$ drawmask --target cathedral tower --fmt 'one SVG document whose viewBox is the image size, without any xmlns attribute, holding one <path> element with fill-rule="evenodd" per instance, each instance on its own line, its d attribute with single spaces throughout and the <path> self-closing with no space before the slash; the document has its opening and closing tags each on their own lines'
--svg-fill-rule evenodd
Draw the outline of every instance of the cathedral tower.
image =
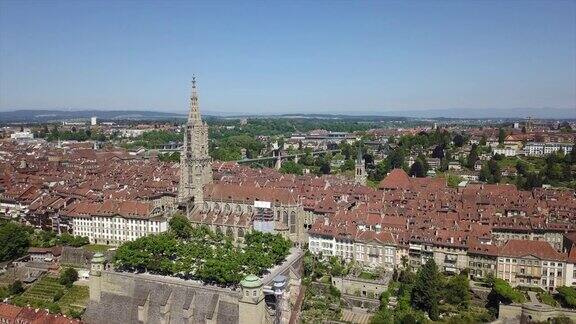
<svg viewBox="0 0 576 324">
<path fill-rule="evenodd" d="M 181 206 L 189 207 L 189 211 L 195 206 L 202 207 L 203 199 L 203 188 L 205 184 L 212 182 L 212 178 L 211 159 L 208 153 L 208 125 L 202 121 L 199 109 L 198 97 L 195 77 L 193 77 L 189 111 L 187 123 L 184 127 L 184 141 L 181 153 L 180 164 L 179 201 Z"/>
<path fill-rule="evenodd" d="M 367 179 L 367 177 L 365 167 L 365 160 L 363 159 L 362 152 L 360 144 L 358 147 L 356 163 L 355 164 L 355 183 L 363 185 L 366 185 Z"/>
</svg>

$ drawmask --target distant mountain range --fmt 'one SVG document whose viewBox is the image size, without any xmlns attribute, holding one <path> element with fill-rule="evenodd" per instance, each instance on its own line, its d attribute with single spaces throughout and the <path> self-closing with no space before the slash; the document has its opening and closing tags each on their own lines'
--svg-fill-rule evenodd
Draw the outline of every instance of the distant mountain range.
<svg viewBox="0 0 576 324">
<path fill-rule="evenodd" d="M 50 122 L 56 122 L 66 120 L 88 120 L 92 117 L 96 117 L 103 120 L 158 120 L 181 119 L 187 116 L 183 114 L 148 111 L 116 110 L 78 110 L 74 111 L 54 110 L 18 110 L 14 111 L 0 111 L 0 121 L 5 123 L 10 122 L 37 123 Z"/>
<path fill-rule="evenodd" d="M 540 119 L 576 119 L 576 108 L 571 109 L 549 108 L 523 108 L 501 109 L 460 109 L 455 108 L 451 109 L 441 109 L 419 110 L 395 111 L 386 112 L 386 114 L 397 116 L 420 118 L 448 118 L 481 119 L 521 119 L 529 117 Z"/>
<path fill-rule="evenodd" d="M 387 111 L 371 111 L 355 110 L 348 113 L 330 112 L 311 114 L 304 113 L 266 114 L 242 114 L 204 111 L 203 116 L 224 117 L 268 117 L 291 118 L 310 118 L 331 119 L 335 118 L 382 119 L 406 118 L 427 119 L 521 119 L 529 117 L 540 119 L 576 119 L 576 109 L 542 108 L 517 108 L 515 109 L 441 109 L 419 110 Z M 186 118 L 186 113 L 160 112 L 141 110 L 94 110 L 28 110 L 0 111 L 0 123 L 12 123 L 16 122 L 27 123 L 34 123 L 57 122 L 65 120 L 87 120 L 94 116 L 101 120 L 169 120 Z"/>
<path fill-rule="evenodd" d="M 427 119 L 523 119 L 529 117 L 540 119 L 576 119 L 576 108 L 571 109 L 555 108 L 523 108 L 501 109 L 487 109 L 452 108 L 448 109 L 399 110 L 389 110 L 385 111 L 373 110 L 351 110 L 347 112 L 322 110 L 317 113 L 312 114 L 304 112 L 288 113 L 253 113 L 249 114 L 227 113 L 212 113 L 208 112 L 204 114 L 216 116 L 236 117 L 260 117 L 275 116 L 287 118 L 293 117 L 308 118 L 330 118 L 373 117 L 379 119 L 386 119 L 402 117 L 406 118 Z"/>
</svg>

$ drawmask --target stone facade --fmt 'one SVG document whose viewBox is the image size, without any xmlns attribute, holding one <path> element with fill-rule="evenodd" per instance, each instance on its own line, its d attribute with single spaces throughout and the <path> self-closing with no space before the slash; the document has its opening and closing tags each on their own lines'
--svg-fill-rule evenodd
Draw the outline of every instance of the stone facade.
<svg viewBox="0 0 576 324">
<path fill-rule="evenodd" d="M 203 200 L 203 186 L 208 183 L 212 183 L 212 178 L 211 159 L 208 153 L 208 125 L 202 121 L 199 109 L 198 96 L 196 88 L 195 77 L 192 82 L 192 92 L 190 100 L 190 107 L 187 124 L 184 127 L 184 141 L 180 161 L 179 203 L 190 208 L 194 206 L 202 206 Z"/>
<path fill-rule="evenodd" d="M 392 276 L 388 276 L 386 279 L 378 280 L 368 280 L 359 278 L 347 277 L 332 277 L 332 285 L 336 287 L 338 290 L 344 294 L 357 296 L 367 298 L 373 298 L 378 299 L 382 293 L 388 289 L 388 284 Z"/>
<path fill-rule="evenodd" d="M 527 303 L 523 304 L 512 304 L 508 305 L 502 304 L 499 305 L 499 314 L 498 319 L 501 321 L 507 321 L 503 323 L 510 321 L 516 321 L 520 323 L 541 322 L 550 322 L 552 319 L 560 317 L 566 317 L 573 321 L 576 321 L 576 310 L 552 307 L 544 304 L 534 304 Z"/>
</svg>

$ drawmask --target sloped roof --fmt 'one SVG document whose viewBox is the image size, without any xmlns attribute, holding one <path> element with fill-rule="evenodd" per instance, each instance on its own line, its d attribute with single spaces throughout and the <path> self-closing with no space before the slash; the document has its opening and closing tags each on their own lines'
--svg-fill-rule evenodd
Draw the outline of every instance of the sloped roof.
<svg viewBox="0 0 576 324">
<path fill-rule="evenodd" d="M 525 240 L 509 240 L 502 248 L 500 251 L 500 256 L 523 257 L 532 255 L 540 259 L 549 260 L 565 260 L 567 256 L 556 251 L 549 243 L 545 241 Z"/>
<path fill-rule="evenodd" d="M 410 179 L 406 173 L 403 169 L 394 169 L 379 183 L 379 189 L 409 189 L 411 186 Z"/>
</svg>

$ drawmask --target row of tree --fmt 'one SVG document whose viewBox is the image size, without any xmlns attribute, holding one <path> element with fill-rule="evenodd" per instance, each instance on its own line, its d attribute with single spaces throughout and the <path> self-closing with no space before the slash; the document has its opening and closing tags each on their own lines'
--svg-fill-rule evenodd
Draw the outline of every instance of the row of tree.
<svg viewBox="0 0 576 324">
<path fill-rule="evenodd" d="M 75 236 L 66 233 L 59 235 L 51 231 L 37 230 L 31 227 L 9 221 L 0 223 L 0 262 L 16 259 L 26 254 L 29 247 L 50 247 L 58 245 L 73 246 L 77 247 L 88 244 L 88 238 Z"/>
<path fill-rule="evenodd" d="M 182 277 L 188 279 L 195 279 L 224 286 L 235 285 L 244 277 L 249 274 L 261 275 L 265 270 L 283 261 L 288 254 L 291 244 L 281 236 L 255 231 L 244 235 L 244 244 L 240 246 L 233 244 L 232 238 L 218 231 L 214 232 L 204 226 L 192 227 L 188 220 L 182 216 L 174 216 L 170 221 L 170 230 L 164 233 L 143 237 L 133 241 L 125 243 L 119 247 L 115 255 L 115 264 L 118 269 L 128 271 L 145 272 Z"/>
</svg>

